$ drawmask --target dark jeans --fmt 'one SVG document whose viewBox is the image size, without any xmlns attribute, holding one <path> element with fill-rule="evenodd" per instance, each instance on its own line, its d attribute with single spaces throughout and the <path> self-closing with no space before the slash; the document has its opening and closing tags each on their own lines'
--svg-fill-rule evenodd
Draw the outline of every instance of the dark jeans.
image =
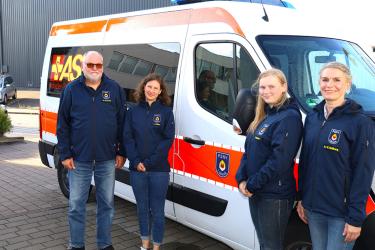
<svg viewBox="0 0 375 250">
<path fill-rule="evenodd" d="M 255 195 L 249 199 L 249 203 L 251 215 L 257 234 L 261 250 L 282 250 L 285 232 L 289 218 L 293 205 L 294 199 L 285 200 L 271 199 L 266 199 Z"/>
<path fill-rule="evenodd" d="M 164 232 L 165 219 L 164 214 L 165 201 L 169 182 L 169 172 L 144 172 L 130 171 L 130 179 L 134 195 L 135 195 L 137 206 L 137 211 L 140 229 L 141 237 L 142 240 L 150 240 L 150 233 L 151 231 L 153 243 L 159 245 L 162 243 Z"/>
</svg>

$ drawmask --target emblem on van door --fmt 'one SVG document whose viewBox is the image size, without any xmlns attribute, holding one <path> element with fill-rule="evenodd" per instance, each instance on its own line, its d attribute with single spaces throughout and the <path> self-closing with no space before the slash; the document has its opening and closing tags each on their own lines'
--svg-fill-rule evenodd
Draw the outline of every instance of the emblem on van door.
<svg viewBox="0 0 375 250">
<path fill-rule="evenodd" d="M 223 178 L 227 176 L 229 172 L 230 155 L 226 153 L 218 152 L 216 152 L 216 171 L 219 176 Z"/>
</svg>

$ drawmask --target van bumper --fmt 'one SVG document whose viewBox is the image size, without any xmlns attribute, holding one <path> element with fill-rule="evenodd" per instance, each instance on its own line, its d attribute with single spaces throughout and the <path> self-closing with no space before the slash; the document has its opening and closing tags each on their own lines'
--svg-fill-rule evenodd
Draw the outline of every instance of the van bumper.
<svg viewBox="0 0 375 250">
<path fill-rule="evenodd" d="M 54 154 L 54 150 L 56 145 L 46 141 L 42 140 L 40 140 L 38 144 L 40 158 L 43 164 L 47 166 L 47 167 L 51 167 L 49 164 L 48 158 L 47 155 L 48 154 L 53 156 Z"/>
</svg>

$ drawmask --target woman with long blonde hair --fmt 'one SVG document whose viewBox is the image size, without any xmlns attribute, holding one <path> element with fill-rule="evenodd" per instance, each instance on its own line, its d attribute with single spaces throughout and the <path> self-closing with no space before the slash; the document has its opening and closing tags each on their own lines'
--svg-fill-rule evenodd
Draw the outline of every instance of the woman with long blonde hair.
<svg viewBox="0 0 375 250">
<path fill-rule="evenodd" d="M 270 69 L 261 73 L 256 82 L 259 93 L 257 102 L 255 118 L 249 127 L 245 145 L 245 150 L 236 177 L 240 193 L 249 198 L 249 203 L 251 215 L 256 231 L 260 245 L 260 249 L 275 250 L 282 250 L 285 231 L 295 198 L 296 192 L 295 180 L 293 174 L 294 159 L 299 148 L 303 128 L 301 116 L 298 107 L 292 99 L 288 98 L 287 93 L 288 87 L 285 75 L 279 69 Z"/>
</svg>

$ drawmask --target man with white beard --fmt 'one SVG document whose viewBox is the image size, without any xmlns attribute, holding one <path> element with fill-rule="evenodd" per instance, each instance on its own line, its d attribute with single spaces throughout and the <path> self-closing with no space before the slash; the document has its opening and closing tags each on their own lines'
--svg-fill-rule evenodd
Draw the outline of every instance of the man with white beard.
<svg viewBox="0 0 375 250">
<path fill-rule="evenodd" d="M 113 250 L 111 235 L 112 220 L 114 213 L 114 196 L 115 168 L 121 168 L 125 161 L 125 151 L 121 143 L 123 123 L 125 114 L 125 98 L 121 87 L 114 81 L 108 78 L 103 72 L 103 57 L 98 51 L 88 51 L 83 55 L 82 70 L 82 75 L 67 85 L 61 96 L 58 117 L 57 133 L 58 143 L 58 150 L 63 166 L 68 169 L 69 185 L 70 190 L 68 219 L 70 228 L 70 236 L 69 249 L 85 249 L 85 226 L 86 204 L 93 174 L 96 188 L 97 212 L 97 245 L 99 249 Z"/>
</svg>

